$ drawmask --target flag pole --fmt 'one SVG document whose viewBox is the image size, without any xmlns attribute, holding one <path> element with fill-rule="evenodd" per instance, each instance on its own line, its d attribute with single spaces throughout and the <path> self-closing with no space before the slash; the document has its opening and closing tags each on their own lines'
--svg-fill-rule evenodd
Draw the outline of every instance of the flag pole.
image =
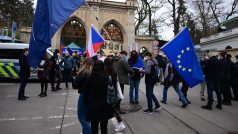
<svg viewBox="0 0 238 134">
<path fill-rule="evenodd" d="M 178 34 L 171 39 L 170 40 L 169 42 L 168 42 L 159 49 L 161 49 L 165 47 L 166 45 L 167 47 L 167 43 L 168 44 L 175 38 L 185 29 L 188 27 L 186 25 Z"/>
<path fill-rule="evenodd" d="M 102 24 L 100 22 L 98 18 L 94 13 L 92 9 L 85 0 L 86 7 L 87 6 L 88 7 L 90 11 L 96 19 L 101 26 Z M 103 29 L 106 34 L 106 35 L 113 44 L 114 45 L 115 44 L 112 40 L 107 31 L 106 31 L 104 27 L 101 29 Z M 112 49 L 112 51 L 113 51 L 113 50 Z"/>
</svg>

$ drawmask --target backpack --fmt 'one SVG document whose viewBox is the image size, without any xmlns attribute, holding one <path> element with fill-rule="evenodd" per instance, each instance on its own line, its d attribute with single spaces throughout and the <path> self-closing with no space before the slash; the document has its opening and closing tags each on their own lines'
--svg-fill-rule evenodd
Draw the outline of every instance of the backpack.
<svg viewBox="0 0 238 134">
<path fill-rule="evenodd" d="M 155 63 L 156 62 L 152 61 L 154 64 L 151 66 L 151 75 L 150 73 L 152 81 L 154 84 L 158 82 L 160 82 L 160 77 L 159 79 L 160 73 L 160 67 L 156 64 Z"/>
<path fill-rule="evenodd" d="M 112 78 L 113 77 L 109 76 L 109 80 L 107 88 L 107 102 L 109 105 L 116 106 L 117 102 L 118 102 L 117 91 L 113 85 Z"/>
</svg>

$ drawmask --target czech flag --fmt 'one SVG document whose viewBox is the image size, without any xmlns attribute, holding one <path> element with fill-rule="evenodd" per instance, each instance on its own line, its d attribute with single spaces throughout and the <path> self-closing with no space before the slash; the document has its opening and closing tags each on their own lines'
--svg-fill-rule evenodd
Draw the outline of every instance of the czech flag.
<svg viewBox="0 0 238 134">
<path fill-rule="evenodd" d="M 88 43 L 87 56 L 92 57 L 96 55 L 96 53 L 101 47 L 104 43 L 105 42 L 104 39 L 96 29 L 93 25 L 91 25 L 89 39 Z"/>
</svg>

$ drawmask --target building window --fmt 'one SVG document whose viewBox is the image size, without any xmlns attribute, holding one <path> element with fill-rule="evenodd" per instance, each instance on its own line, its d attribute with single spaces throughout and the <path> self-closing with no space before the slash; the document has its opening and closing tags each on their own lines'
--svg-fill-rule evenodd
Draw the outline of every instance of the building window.
<svg viewBox="0 0 238 134">
<path fill-rule="evenodd" d="M 101 48 L 106 49 L 110 49 L 116 52 L 118 52 L 122 50 L 123 38 L 122 32 L 121 31 L 119 27 L 113 23 L 110 23 L 105 26 L 104 27 L 104 28 L 107 32 L 111 39 L 112 39 L 113 43 L 112 43 L 104 30 L 101 31 L 101 34 L 106 41 L 105 45 Z"/>
<path fill-rule="evenodd" d="M 74 19 L 66 23 L 64 27 L 63 28 L 61 35 L 61 43 L 62 43 L 66 46 L 70 44 L 70 43 L 74 43 L 80 47 L 83 48 L 87 47 L 86 46 L 86 32 L 84 27 L 83 26 L 78 20 Z"/>
</svg>

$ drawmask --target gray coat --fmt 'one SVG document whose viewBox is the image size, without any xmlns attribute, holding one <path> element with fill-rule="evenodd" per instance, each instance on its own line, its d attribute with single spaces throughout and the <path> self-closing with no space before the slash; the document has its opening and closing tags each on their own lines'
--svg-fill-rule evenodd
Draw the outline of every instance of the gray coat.
<svg viewBox="0 0 238 134">
<path fill-rule="evenodd" d="M 128 74 L 132 74 L 134 73 L 133 70 L 129 65 L 124 59 L 120 59 L 117 61 L 115 61 L 114 67 L 115 67 L 118 77 L 120 85 L 121 84 L 129 84 L 129 79 Z"/>
</svg>

